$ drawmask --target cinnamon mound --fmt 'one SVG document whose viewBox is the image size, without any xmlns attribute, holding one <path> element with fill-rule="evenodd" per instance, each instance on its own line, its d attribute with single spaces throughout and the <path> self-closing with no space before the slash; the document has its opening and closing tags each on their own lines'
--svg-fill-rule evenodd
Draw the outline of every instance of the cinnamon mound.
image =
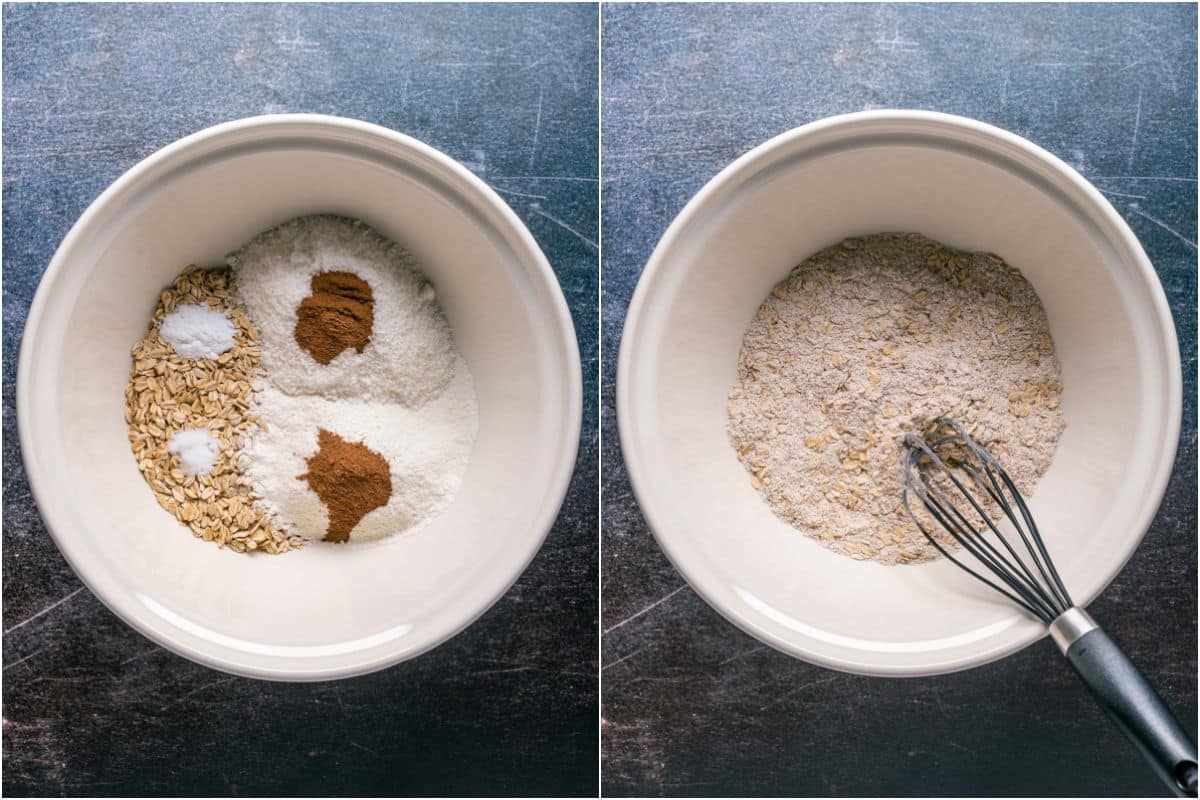
<svg viewBox="0 0 1200 800">
<path fill-rule="evenodd" d="M 351 443 L 320 427 L 318 431 L 318 451 L 306 461 L 308 472 L 297 477 L 305 480 L 327 508 L 329 520 L 325 541 L 344 542 L 348 540 L 351 531 L 368 512 L 386 505 L 391 496 L 392 488 L 389 464 L 382 456 L 362 443 Z"/>
<path fill-rule="evenodd" d="M 373 310 L 374 300 L 370 286 L 355 274 L 344 271 L 326 271 L 313 276 L 311 280 L 311 295 L 303 300 L 297 310 L 297 321 L 294 333 L 296 343 L 322 365 L 327 365 L 342 352 L 352 348 L 361 354 L 372 334 L 374 322 Z"/>
</svg>

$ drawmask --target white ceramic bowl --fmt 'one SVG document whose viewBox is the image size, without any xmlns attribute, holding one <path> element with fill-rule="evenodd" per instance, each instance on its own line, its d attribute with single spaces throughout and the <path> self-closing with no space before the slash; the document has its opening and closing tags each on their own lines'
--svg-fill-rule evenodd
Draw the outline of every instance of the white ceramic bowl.
<svg viewBox="0 0 1200 800">
<path fill-rule="evenodd" d="M 640 506 L 664 551 L 699 594 L 736 625 L 778 649 L 831 668 L 876 675 L 923 675 L 959 670 L 1000 658 L 1040 638 L 1044 628 L 946 562 L 890 567 L 836 555 L 779 520 L 760 499 L 726 439 L 726 405 L 743 333 L 770 288 L 806 257 L 849 236 L 888 231 L 916 231 L 958 248 L 996 252 L 1026 275 L 1043 300 L 1062 365 L 1067 431 L 1031 505 L 1061 572 L 1078 605 L 1094 599 L 1129 558 L 1151 521 L 1169 478 L 1182 414 L 1180 364 L 1171 315 L 1155 273 L 1132 232 L 1097 190 L 1063 162 L 1020 137 L 972 120 L 927 112 L 879 111 L 829 118 L 782 134 L 742 156 L 706 185 L 676 218 L 648 262 L 627 315 L 618 368 L 617 401 L 623 453 Z"/>
<path fill-rule="evenodd" d="M 365 673 L 419 654 L 459 632 L 501 597 L 532 559 L 557 515 L 573 470 L 581 419 L 581 369 L 571 319 L 553 272 L 531 235 L 504 202 L 461 164 L 413 139 L 371 124 L 319 115 L 278 115 L 235 121 L 191 135 L 151 155 L 120 178 L 91 205 L 61 244 L 36 293 L 22 343 L 17 389 L 21 444 L 29 479 L 41 512 L 62 553 L 89 588 L 115 613 L 148 637 L 181 655 L 231 673 L 281 680 L 319 680 Z M 446 511 L 421 530 L 372 546 L 312 546 L 282 557 L 242 557 L 194 538 L 157 505 L 130 452 L 122 407 L 132 344 L 143 335 L 159 291 L 187 264 L 214 265 L 258 232 L 293 217 L 320 211 L 360 218 L 410 249 L 431 279 L 473 376 L 480 410 L 479 433 L 462 486 Z"/>
</svg>

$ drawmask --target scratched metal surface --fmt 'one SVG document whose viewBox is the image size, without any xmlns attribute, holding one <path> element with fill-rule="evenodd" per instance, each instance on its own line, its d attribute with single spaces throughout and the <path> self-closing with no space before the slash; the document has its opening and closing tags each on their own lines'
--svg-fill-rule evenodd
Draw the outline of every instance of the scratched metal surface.
<svg viewBox="0 0 1200 800">
<path fill-rule="evenodd" d="M 229 795 L 595 794 L 597 782 L 596 672 L 597 342 L 597 9 L 593 6 L 225 6 L 5 6 L 4 10 L 3 378 L 4 794 Z M 63 561 L 39 519 L 22 472 L 13 408 L 17 348 L 29 303 L 56 245 L 97 193 L 140 159 L 185 134 L 231 118 L 281 111 L 325 112 L 368 120 L 415 136 L 461 160 L 499 191 L 529 227 L 555 268 L 571 308 L 583 354 L 586 404 L 578 473 L 547 544 L 511 592 L 464 633 L 424 656 L 368 677 L 312 685 L 271 684 L 222 675 L 163 651 L 118 621 L 80 583 Z"/>
<path fill-rule="evenodd" d="M 1136 795 L 1161 793 L 1156 781 L 1097 709 L 1048 640 L 994 665 L 936 679 L 886 680 L 840 674 L 792 660 L 734 629 L 697 597 L 658 550 L 636 506 L 621 458 L 615 426 L 614 373 L 624 310 L 657 239 L 688 199 L 733 158 L 777 133 L 828 115 L 882 106 L 933 109 L 974 117 L 1017 132 L 1069 161 L 1103 190 L 1139 237 L 1159 272 L 1175 315 L 1183 354 L 1185 414 L 1176 470 L 1157 518 L 1138 553 L 1092 609 L 1195 732 L 1196 698 L 1196 11 L 1194 6 L 686 6 L 605 5 L 602 10 L 603 68 L 602 513 L 603 789 L 608 795 L 889 795 L 893 794 Z"/>
</svg>

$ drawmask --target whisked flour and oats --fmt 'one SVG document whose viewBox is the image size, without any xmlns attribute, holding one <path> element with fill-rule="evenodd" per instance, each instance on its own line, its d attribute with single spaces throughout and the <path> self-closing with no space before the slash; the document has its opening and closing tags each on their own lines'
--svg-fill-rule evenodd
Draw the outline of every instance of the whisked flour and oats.
<svg viewBox="0 0 1200 800">
<path fill-rule="evenodd" d="M 837 553 L 886 564 L 921 563 L 940 554 L 909 521 L 901 505 L 903 433 L 924 433 L 939 416 L 952 416 L 966 424 L 972 436 L 994 453 L 1027 497 L 1048 468 L 1065 424 L 1061 407 L 1061 375 L 1043 307 L 1027 279 L 996 255 L 956 251 L 916 233 L 852 238 L 810 257 L 773 288 L 746 331 L 728 404 L 728 435 L 753 485 L 777 516 Z"/>
<path fill-rule="evenodd" d="M 337 542 L 374 540 L 419 527 L 444 509 L 461 483 L 479 424 L 473 385 L 432 288 L 405 250 L 360 222 L 330 215 L 295 219 L 258 236 L 217 269 L 188 268 L 161 294 L 146 336 L 132 347 L 133 364 L 126 392 L 126 416 L 134 455 L 158 502 L 200 538 L 238 552 L 284 553 L 314 539 Z"/>
</svg>

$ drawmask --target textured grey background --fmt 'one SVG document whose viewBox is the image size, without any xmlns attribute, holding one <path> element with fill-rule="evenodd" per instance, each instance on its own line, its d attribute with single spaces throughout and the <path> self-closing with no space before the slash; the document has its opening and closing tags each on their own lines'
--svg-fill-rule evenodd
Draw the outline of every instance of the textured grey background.
<svg viewBox="0 0 1200 800">
<path fill-rule="evenodd" d="M 1161 792 L 1154 778 L 1090 700 L 1049 640 L 993 665 L 936 679 L 886 680 L 839 674 L 790 659 L 734 629 L 695 595 L 657 549 L 630 491 L 617 440 L 613 379 L 624 312 L 642 268 L 660 235 L 690 197 L 733 158 L 777 133 L 828 115 L 877 107 L 913 107 L 967 115 L 1013 130 L 1067 160 L 1103 190 L 1142 241 L 1167 291 L 1179 330 L 1184 372 L 1184 425 L 1174 476 L 1154 525 L 1129 565 L 1092 608 L 1195 732 L 1196 698 L 1196 8 L 1188 5 L 975 5 L 635 6 L 603 5 L 603 69 L 602 574 L 604 791 L 609 794 L 1034 794 L 1137 795 Z"/>
<path fill-rule="evenodd" d="M 3 160 L 4 794 L 595 794 L 597 781 L 596 513 L 597 509 L 597 7 L 525 6 L 13 5 L 4 7 Z M 528 225 L 557 272 L 574 317 L 583 357 L 585 411 L 579 467 L 563 511 L 541 552 L 511 592 L 465 632 L 425 656 L 373 675 L 335 683 L 284 685 L 234 678 L 200 667 L 158 648 L 119 622 L 81 584 L 63 561 L 39 519 L 22 472 L 13 407 L 17 350 L 28 305 L 56 245 L 97 193 L 139 160 L 185 134 L 236 117 L 285 111 L 322 112 L 369 120 L 414 136 L 458 158 L 499 191 Z"/>
</svg>

